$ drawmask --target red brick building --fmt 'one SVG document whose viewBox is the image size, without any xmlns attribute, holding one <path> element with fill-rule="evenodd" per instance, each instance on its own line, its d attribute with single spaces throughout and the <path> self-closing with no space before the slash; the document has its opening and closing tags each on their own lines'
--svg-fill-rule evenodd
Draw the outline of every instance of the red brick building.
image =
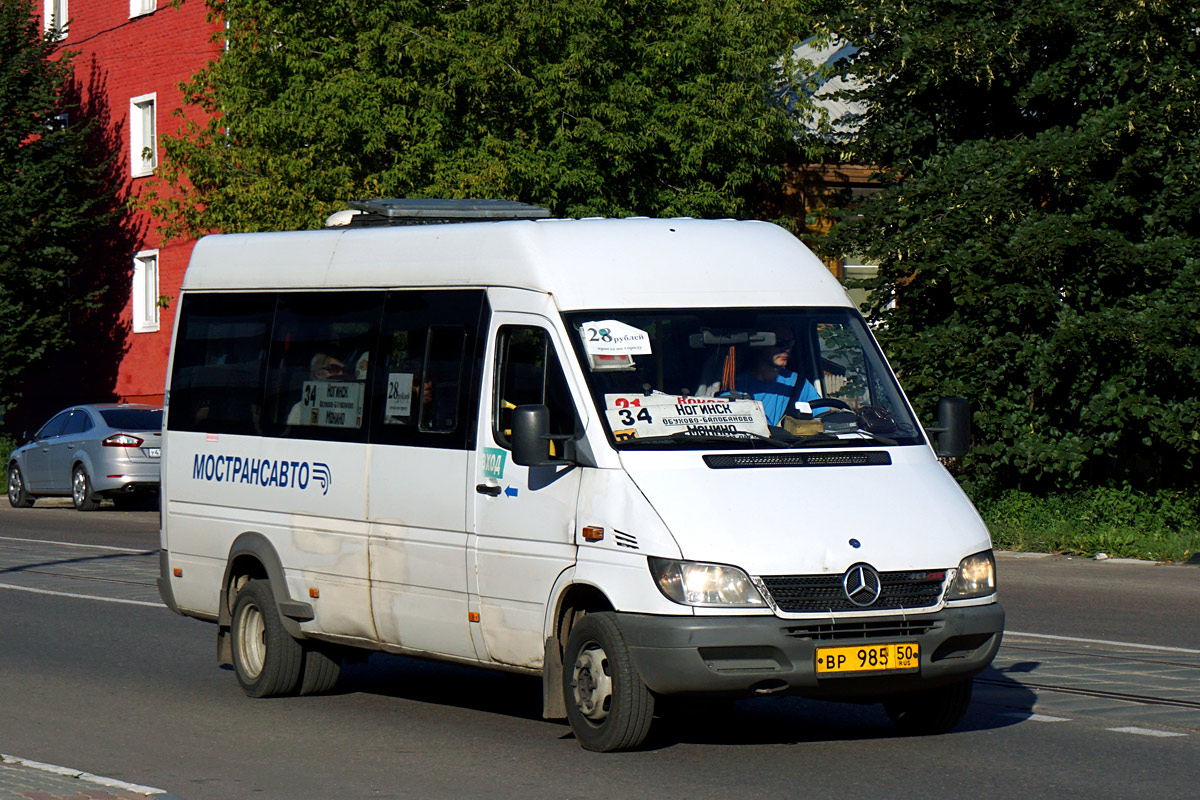
<svg viewBox="0 0 1200 800">
<path fill-rule="evenodd" d="M 98 141 L 115 154 L 111 191 L 122 204 L 140 197 L 159 163 L 158 142 L 162 133 L 174 133 L 183 122 L 173 115 L 183 105 L 179 84 L 221 54 L 222 42 L 213 39 L 221 24 L 208 21 L 204 0 L 185 0 L 176 8 L 170 0 L 42 0 L 42 23 L 48 29 L 52 20 L 67 20 L 61 41 L 64 49 L 74 52 L 75 87 L 83 114 L 99 122 Z M 109 277 L 106 294 L 112 305 L 109 324 L 119 345 L 109 350 L 117 363 L 93 371 L 98 377 L 75 389 L 87 395 L 61 398 L 67 403 L 104 399 L 101 395 L 132 401 L 162 402 L 177 294 L 195 241 L 163 241 L 159 222 L 146 210 L 128 204 L 118 232 L 96 247 L 94 268 Z M 201 121 L 194 109 L 187 109 L 188 118 Z"/>
</svg>

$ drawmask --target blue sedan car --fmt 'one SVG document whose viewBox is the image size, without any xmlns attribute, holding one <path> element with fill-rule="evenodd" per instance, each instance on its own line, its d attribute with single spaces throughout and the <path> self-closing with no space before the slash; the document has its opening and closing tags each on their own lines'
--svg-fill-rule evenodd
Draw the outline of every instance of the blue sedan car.
<svg viewBox="0 0 1200 800">
<path fill-rule="evenodd" d="M 131 507 L 141 499 L 159 492 L 160 478 L 162 407 L 141 404 L 95 404 L 74 406 L 57 413 L 26 443 L 13 452 L 8 464 L 8 497 L 11 505 L 20 508 L 31 507 L 37 497 L 70 496 L 76 509 L 83 511 L 96 510 L 102 497 L 110 497 L 119 508 Z"/>
</svg>

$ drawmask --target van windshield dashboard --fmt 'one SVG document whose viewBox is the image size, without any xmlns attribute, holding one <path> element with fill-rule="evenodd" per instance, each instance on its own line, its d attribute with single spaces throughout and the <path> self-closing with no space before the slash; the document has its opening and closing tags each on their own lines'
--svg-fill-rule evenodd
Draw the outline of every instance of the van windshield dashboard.
<svg viewBox="0 0 1200 800">
<path fill-rule="evenodd" d="M 847 308 L 772 308 L 750 309 L 596 310 L 564 314 L 580 364 L 611 441 L 619 449 L 663 449 L 796 448 L 923 445 L 923 434 L 860 314 Z"/>
</svg>

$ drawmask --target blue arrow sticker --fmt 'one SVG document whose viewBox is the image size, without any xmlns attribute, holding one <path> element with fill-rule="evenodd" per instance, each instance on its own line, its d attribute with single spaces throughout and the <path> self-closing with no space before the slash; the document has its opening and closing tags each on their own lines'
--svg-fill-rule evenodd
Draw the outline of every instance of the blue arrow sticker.
<svg viewBox="0 0 1200 800">
<path fill-rule="evenodd" d="M 505 495 L 509 497 L 516 497 L 518 494 L 518 489 L 511 487 L 506 487 L 505 491 Z"/>
</svg>

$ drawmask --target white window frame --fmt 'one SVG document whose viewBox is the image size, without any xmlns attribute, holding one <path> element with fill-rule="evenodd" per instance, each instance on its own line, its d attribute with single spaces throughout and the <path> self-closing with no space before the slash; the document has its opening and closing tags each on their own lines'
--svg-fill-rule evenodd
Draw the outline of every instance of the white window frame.
<svg viewBox="0 0 1200 800">
<path fill-rule="evenodd" d="M 130 0 L 130 7 L 129 16 L 131 19 L 136 17 L 153 13 L 157 8 L 157 0 Z"/>
<path fill-rule="evenodd" d="M 157 167 L 157 105 L 156 92 L 131 98 L 129 108 L 130 155 L 131 176 L 138 177 L 152 175 Z M 150 158 L 143 158 L 143 151 L 150 149 Z"/>
<path fill-rule="evenodd" d="M 43 32 L 49 32 L 58 22 L 59 34 L 56 40 L 61 41 L 67 38 L 67 29 L 70 19 L 68 5 L 68 0 L 43 0 Z"/>
<path fill-rule="evenodd" d="M 131 304 L 132 310 L 132 333 L 141 333 L 154 332 L 160 330 L 158 301 L 159 295 L 159 249 L 138 251 L 133 257 Z"/>
</svg>

